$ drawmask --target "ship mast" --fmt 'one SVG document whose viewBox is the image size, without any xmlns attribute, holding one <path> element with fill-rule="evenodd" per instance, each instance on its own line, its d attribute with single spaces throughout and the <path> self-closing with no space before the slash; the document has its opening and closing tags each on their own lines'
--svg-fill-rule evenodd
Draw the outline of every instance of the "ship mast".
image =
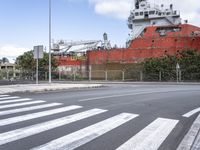
<svg viewBox="0 0 200 150">
<path fill-rule="evenodd" d="M 145 0 L 135 0 L 135 9 L 139 9 L 139 4 L 143 1 L 147 1 Z"/>
</svg>

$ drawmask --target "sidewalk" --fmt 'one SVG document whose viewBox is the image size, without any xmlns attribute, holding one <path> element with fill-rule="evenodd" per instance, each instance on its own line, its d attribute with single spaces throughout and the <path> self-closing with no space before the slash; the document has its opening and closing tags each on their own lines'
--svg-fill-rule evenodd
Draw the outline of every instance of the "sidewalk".
<svg viewBox="0 0 200 150">
<path fill-rule="evenodd" d="M 32 84 L 26 84 L 10 85 L 0 86 L 0 94 L 5 94 L 19 92 L 37 92 L 48 91 L 63 90 L 72 89 L 89 88 L 93 88 L 102 87 L 102 84 L 65 84 L 53 83 L 51 84 L 38 84 L 40 85 Z"/>
</svg>

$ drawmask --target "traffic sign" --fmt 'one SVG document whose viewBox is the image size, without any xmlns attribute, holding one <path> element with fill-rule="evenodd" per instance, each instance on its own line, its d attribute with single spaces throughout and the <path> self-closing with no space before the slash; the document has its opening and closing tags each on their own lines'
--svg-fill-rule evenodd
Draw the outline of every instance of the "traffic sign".
<svg viewBox="0 0 200 150">
<path fill-rule="evenodd" d="M 43 45 L 38 45 L 40 46 L 34 46 L 34 59 L 42 59 L 43 57 Z"/>
</svg>

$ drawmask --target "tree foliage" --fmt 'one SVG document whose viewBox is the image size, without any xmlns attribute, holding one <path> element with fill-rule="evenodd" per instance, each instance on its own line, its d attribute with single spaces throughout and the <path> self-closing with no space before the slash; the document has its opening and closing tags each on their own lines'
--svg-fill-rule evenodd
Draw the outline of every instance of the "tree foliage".
<svg viewBox="0 0 200 150">
<path fill-rule="evenodd" d="M 160 58 L 152 58 L 148 59 L 144 62 L 143 63 L 143 69 L 144 73 L 149 75 L 154 74 L 159 74 L 159 71 L 162 75 L 162 79 L 165 80 L 174 80 L 176 77 L 176 64 L 179 63 L 181 72 L 182 72 L 182 76 L 187 80 L 191 79 L 191 77 L 192 73 L 194 77 L 194 74 L 200 74 L 200 53 L 196 51 L 192 50 L 188 50 L 186 51 L 179 52 L 176 56 L 167 56 Z M 199 78 L 197 75 L 195 78 Z M 158 78 L 158 75 L 157 76 Z M 151 77 L 150 78 L 151 80 Z"/>
<path fill-rule="evenodd" d="M 25 70 L 28 71 L 35 71 L 36 65 L 36 60 L 34 58 L 33 51 L 30 51 L 26 52 L 22 55 L 21 55 L 16 59 L 16 63 L 19 69 Z M 49 61 L 49 57 L 48 53 L 44 52 L 44 57 L 41 59 L 39 59 L 39 71 L 43 72 L 47 72 L 48 71 Z M 51 59 L 52 70 L 55 70 L 56 69 L 58 65 L 56 60 L 53 56 Z"/>
</svg>

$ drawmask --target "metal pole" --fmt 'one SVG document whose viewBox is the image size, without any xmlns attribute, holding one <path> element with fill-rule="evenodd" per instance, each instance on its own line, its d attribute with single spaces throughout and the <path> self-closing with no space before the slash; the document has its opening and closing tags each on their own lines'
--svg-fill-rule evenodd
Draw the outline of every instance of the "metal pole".
<svg viewBox="0 0 200 150">
<path fill-rule="evenodd" d="M 182 73 L 180 69 L 179 71 L 179 82 L 181 82 L 182 78 Z"/>
<path fill-rule="evenodd" d="M 140 81 L 143 81 L 143 73 L 144 72 L 140 71 Z"/>
<path fill-rule="evenodd" d="M 109 80 L 108 79 L 108 73 L 106 69 L 105 74 L 105 81 Z"/>
<path fill-rule="evenodd" d="M 91 74 L 92 76 L 91 71 L 91 66 L 89 66 L 89 81 L 91 81 Z"/>
<path fill-rule="evenodd" d="M 39 46 L 37 46 L 37 54 L 36 58 L 37 56 L 36 61 L 36 84 L 38 84 L 38 66 L 39 62 L 38 64 L 39 59 L 38 61 L 39 57 Z"/>
<path fill-rule="evenodd" d="M 122 72 L 122 81 L 126 80 L 125 79 L 125 74 L 123 70 Z"/>
<path fill-rule="evenodd" d="M 177 83 L 179 83 L 179 76 L 180 66 L 177 62 L 176 67 L 176 73 L 177 79 Z"/>
<path fill-rule="evenodd" d="M 38 57 L 36 60 L 36 84 L 38 84 Z M 38 51 L 37 50 L 37 52 L 38 52 Z"/>
<path fill-rule="evenodd" d="M 74 72 L 73 75 L 73 80 L 76 81 L 76 72 Z"/>
<path fill-rule="evenodd" d="M 176 73 L 177 83 L 179 82 L 179 69 L 176 69 Z"/>
<path fill-rule="evenodd" d="M 161 83 L 162 79 L 162 73 L 163 72 L 159 71 L 159 80 Z"/>
<path fill-rule="evenodd" d="M 51 0 L 49 0 L 49 83 L 51 83 Z"/>
</svg>

